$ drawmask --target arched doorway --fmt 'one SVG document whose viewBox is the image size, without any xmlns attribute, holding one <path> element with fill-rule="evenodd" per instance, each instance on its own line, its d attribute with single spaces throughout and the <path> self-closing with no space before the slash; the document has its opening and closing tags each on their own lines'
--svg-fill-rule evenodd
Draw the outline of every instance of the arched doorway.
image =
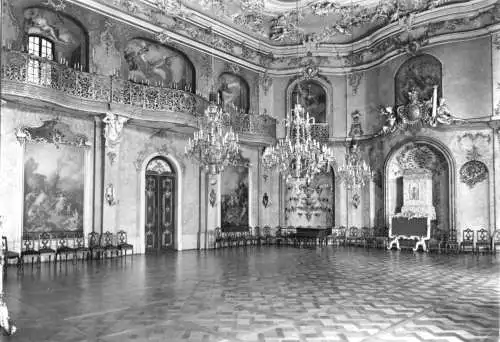
<svg viewBox="0 0 500 342">
<path fill-rule="evenodd" d="M 385 186 L 384 190 L 386 223 L 389 224 L 390 217 L 400 212 L 403 205 L 403 175 L 408 172 L 421 170 L 429 172 L 432 176 L 432 205 L 435 209 L 436 219 L 431 222 L 431 238 L 443 238 L 456 239 L 455 216 L 454 207 L 455 191 L 454 184 L 455 164 L 448 149 L 439 142 L 432 139 L 420 137 L 416 139 L 406 140 L 393 148 L 386 159 L 384 176 Z"/>
<path fill-rule="evenodd" d="M 174 248 L 175 234 L 176 192 L 176 175 L 175 170 L 172 166 L 166 159 L 159 157 L 154 157 L 147 165 L 145 175 L 145 218 L 144 222 L 145 236 L 145 248 L 146 252 L 158 251 L 164 249 L 170 249 Z"/>
</svg>

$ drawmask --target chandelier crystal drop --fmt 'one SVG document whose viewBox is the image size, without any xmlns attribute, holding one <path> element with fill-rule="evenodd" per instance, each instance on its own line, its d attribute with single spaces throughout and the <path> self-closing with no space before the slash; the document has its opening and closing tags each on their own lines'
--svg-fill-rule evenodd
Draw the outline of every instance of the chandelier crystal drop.
<svg viewBox="0 0 500 342">
<path fill-rule="evenodd" d="M 287 131 L 286 139 L 281 139 L 276 145 L 266 148 L 263 154 L 262 159 L 263 167 L 269 170 L 276 169 L 286 178 L 287 183 L 296 182 L 303 179 L 308 184 L 317 175 L 323 172 L 327 172 L 330 166 L 335 163 L 333 152 L 329 147 L 313 139 L 311 135 L 311 127 L 315 122 L 314 118 L 310 118 L 301 105 L 297 103 L 291 113 L 290 118 L 284 120 Z"/>
<path fill-rule="evenodd" d="M 351 145 L 350 150 L 346 153 L 345 158 L 343 165 L 338 167 L 337 174 L 336 174 L 339 179 L 344 185 L 347 190 L 356 190 L 366 185 L 370 180 L 372 176 L 372 172 L 370 166 L 363 160 L 357 144 L 354 140 Z"/>
<path fill-rule="evenodd" d="M 239 159 L 239 140 L 238 136 L 230 125 L 230 115 L 226 112 L 213 100 L 214 96 L 211 96 L 212 100 L 202 116 L 198 121 L 199 130 L 194 133 L 194 137 L 189 139 L 185 151 L 186 156 L 198 162 L 203 169 L 213 175 L 221 173 L 227 166 L 236 165 Z"/>
</svg>

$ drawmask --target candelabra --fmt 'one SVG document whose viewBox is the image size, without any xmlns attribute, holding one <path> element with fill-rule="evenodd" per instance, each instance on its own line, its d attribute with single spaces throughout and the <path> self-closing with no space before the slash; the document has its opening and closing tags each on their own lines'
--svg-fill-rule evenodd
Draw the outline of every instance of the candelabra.
<svg viewBox="0 0 500 342">
<path fill-rule="evenodd" d="M 229 114 L 223 111 L 222 108 L 213 101 L 210 104 L 206 109 L 203 117 L 198 120 L 199 130 L 194 133 L 194 137 L 189 139 L 185 151 L 186 156 L 196 161 L 208 172 L 213 175 L 220 174 L 227 166 L 236 164 L 239 156 L 239 139 L 237 135 L 229 124 L 230 120 Z"/>
<path fill-rule="evenodd" d="M 337 172 L 337 176 L 344 185 L 347 190 L 356 190 L 364 186 L 370 179 L 372 175 L 371 168 L 362 158 L 357 144 L 354 140 L 345 156 L 345 160 L 343 165 L 338 168 Z"/>
<path fill-rule="evenodd" d="M 285 139 L 280 140 L 276 146 L 266 148 L 263 154 L 262 159 L 263 166 L 267 169 L 272 169 L 276 168 L 286 179 L 287 183 L 291 183 L 295 180 L 303 179 L 308 183 L 319 173 L 328 171 L 329 167 L 335 163 L 333 152 L 329 147 L 320 143 L 311 137 L 311 127 L 315 122 L 314 118 L 310 118 L 309 113 L 306 113 L 303 107 L 297 103 L 292 111 L 290 119 L 284 119 L 287 132 Z"/>
</svg>

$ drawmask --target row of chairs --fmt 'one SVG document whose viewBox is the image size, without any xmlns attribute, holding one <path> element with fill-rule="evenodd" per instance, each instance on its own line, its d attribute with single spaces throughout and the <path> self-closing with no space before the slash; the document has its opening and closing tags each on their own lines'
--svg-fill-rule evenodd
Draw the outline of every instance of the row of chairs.
<svg viewBox="0 0 500 342">
<path fill-rule="evenodd" d="M 225 231 L 218 226 L 215 230 L 215 236 L 214 247 L 231 247 L 236 246 L 259 245 L 263 244 L 267 245 L 274 244 L 278 245 L 311 246 L 333 244 L 348 246 L 386 247 L 388 242 L 387 233 L 387 229 L 376 229 L 351 227 L 347 230 L 344 226 L 332 228 L 316 227 L 298 227 L 292 226 L 271 228 L 270 226 L 264 226 L 263 228 L 257 227 L 246 227 L 242 228 L 238 231 Z"/>
<path fill-rule="evenodd" d="M 475 253 L 479 254 L 480 251 L 487 252 L 496 253 L 497 246 L 500 246 L 500 229 L 496 229 L 492 234 L 487 230 L 483 228 L 476 231 L 476 238 L 474 235 L 474 230 L 469 228 L 462 231 L 463 238 L 460 244 L 459 251 L 464 252 L 470 249 L 473 254 Z"/>
<path fill-rule="evenodd" d="M 20 253 L 9 250 L 6 236 L 2 236 L 2 246 L 7 262 L 3 264 L 6 266 L 9 260 L 16 260 L 18 267 L 22 268 L 26 258 L 31 259 L 32 264 L 41 262 L 43 256 L 48 256 L 50 262 L 53 256 L 55 262 L 62 261 L 63 257 L 67 262 L 68 256 L 72 256 L 73 262 L 76 262 L 78 256 L 80 253 L 82 261 L 86 259 L 100 258 L 107 255 L 111 256 L 126 255 L 129 249 L 133 255 L 133 245 L 127 242 L 127 233 L 123 230 L 114 235 L 109 231 L 102 234 L 92 232 L 88 234 L 87 240 L 82 233 L 69 233 L 54 235 L 47 232 L 43 232 L 39 234 L 27 233 L 23 234 L 22 248 Z"/>
</svg>

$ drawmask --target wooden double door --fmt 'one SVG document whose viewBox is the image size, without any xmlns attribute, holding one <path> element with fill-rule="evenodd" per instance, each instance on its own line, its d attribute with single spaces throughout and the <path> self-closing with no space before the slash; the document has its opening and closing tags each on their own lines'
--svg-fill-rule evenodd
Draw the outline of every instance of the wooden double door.
<svg viewBox="0 0 500 342">
<path fill-rule="evenodd" d="M 158 251 L 164 249 L 170 249 L 174 247 L 175 236 L 175 175 L 167 173 L 149 172 L 147 170 L 146 175 L 145 190 L 146 194 L 145 209 L 145 236 L 146 252 Z"/>
</svg>

